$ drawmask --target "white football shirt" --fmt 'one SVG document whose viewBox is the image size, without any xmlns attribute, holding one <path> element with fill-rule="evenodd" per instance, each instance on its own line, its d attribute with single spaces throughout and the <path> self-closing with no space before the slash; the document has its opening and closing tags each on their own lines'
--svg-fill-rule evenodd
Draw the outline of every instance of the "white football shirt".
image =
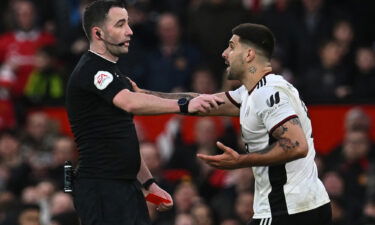
<svg viewBox="0 0 375 225">
<path fill-rule="evenodd" d="M 225 93 L 234 105 L 240 106 L 240 121 L 243 140 L 249 153 L 260 151 L 276 141 L 271 135 L 275 128 L 292 118 L 298 117 L 300 121 L 308 143 L 308 153 L 306 157 L 280 165 L 252 167 L 255 179 L 254 207 L 254 214 L 253 218 L 257 219 L 283 215 L 293 214 L 314 209 L 327 203 L 330 201 L 327 193 L 322 183 L 318 177 L 317 168 L 314 161 L 315 152 L 312 135 L 312 128 L 305 104 L 301 100 L 298 91 L 280 75 L 270 74 L 261 79 L 251 92 L 242 86 L 236 90 Z"/>
</svg>

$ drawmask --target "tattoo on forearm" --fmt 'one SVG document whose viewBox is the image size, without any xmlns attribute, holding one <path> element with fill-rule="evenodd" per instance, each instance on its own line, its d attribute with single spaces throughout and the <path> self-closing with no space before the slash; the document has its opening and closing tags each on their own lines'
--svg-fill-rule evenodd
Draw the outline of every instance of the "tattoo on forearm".
<svg viewBox="0 0 375 225">
<path fill-rule="evenodd" d="M 171 99 L 175 99 L 184 98 L 191 99 L 196 97 L 200 95 L 197 93 L 191 93 L 193 92 L 185 93 L 166 93 L 153 91 L 145 90 L 144 93 L 156 96 L 163 98 Z"/>
<path fill-rule="evenodd" d="M 284 151 L 288 151 L 293 149 L 299 146 L 299 142 L 297 141 L 294 142 L 288 138 L 283 138 L 278 141 L 280 146 Z"/>
<path fill-rule="evenodd" d="M 275 147 L 276 143 L 274 143 L 270 145 L 263 149 L 262 150 L 250 153 L 248 154 L 255 154 L 253 153 L 260 154 L 265 154 L 269 152 Z"/>
<path fill-rule="evenodd" d="M 301 127 L 302 127 L 300 120 L 298 118 L 294 118 L 290 120 L 289 120 L 293 125 L 297 125 Z"/>
</svg>

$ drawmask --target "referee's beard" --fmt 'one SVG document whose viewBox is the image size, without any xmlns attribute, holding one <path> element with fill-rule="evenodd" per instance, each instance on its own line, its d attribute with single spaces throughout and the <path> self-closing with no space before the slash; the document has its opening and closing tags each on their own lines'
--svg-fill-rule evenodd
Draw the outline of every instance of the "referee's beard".
<svg viewBox="0 0 375 225">
<path fill-rule="evenodd" d="M 121 46 L 114 45 L 106 43 L 105 44 L 106 48 L 109 53 L 114 56 L 119 57 L 122 55 L 127 54 L 129 51 L 128 46 L 123 45 Z"/>
</svg>

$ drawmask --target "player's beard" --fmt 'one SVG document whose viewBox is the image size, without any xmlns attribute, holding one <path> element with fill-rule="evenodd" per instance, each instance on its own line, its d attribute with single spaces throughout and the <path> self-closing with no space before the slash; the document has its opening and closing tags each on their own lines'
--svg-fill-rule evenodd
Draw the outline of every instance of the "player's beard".
<svg viewBox="0 0 375 225">
<path fill-rule="evenodd" d="M 226 70 L 227 78 L 229 80 L 241 80 L 242 75 L 244 72 L 242 68 L 244 63 L 242 59 L 243 58 L 237 57 L 237 59 L 233 60 L 233 62 L 228 66 Z"/>
</svg>

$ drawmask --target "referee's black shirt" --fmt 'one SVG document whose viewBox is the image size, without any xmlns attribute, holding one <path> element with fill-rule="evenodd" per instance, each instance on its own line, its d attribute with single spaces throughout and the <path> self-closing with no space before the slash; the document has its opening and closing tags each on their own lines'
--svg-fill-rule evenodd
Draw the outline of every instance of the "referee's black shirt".
<svg viewBox="0 0 375 225">
<path fill-rule="evenodd" d="M 140 160 L 139 145 L 133 120 L 133 115 L 117 107 L 113 103 L 113 98 L 120 91 L 124 89 L 132 90 L 130 82 L 126 78 L 118 69 L 116 64 L 101 57 L 89 51 L 83 55 L 71 75 L 68 82 L 67 89 L 66 103 L 69 119 L 79 152 L 79 160 L 78 177 L 93 178 L 120 179 L 135 179 L 140 167 Z"/>
</svg>

